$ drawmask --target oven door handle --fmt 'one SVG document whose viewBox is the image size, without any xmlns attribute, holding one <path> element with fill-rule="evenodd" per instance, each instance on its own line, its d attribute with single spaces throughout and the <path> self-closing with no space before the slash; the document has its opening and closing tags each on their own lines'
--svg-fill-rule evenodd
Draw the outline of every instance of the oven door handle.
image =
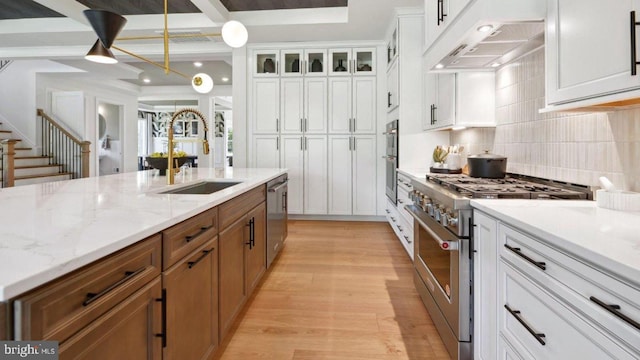
<svg viewBox="0 0 640 360">
<path fill-rule="evenodd" d="M 457 241 L 442 240 L 438 235 L 434 233 L 426 223 L 421 219 L 418 216 L 415 212 L 415 205 L 405 205 L 405 208 L 419 224 L 426 231 L 437 241 L 439 245 L 442 250 L 451 251 L 457 251 L 459 248 L 459 242 Z"/>
</svg>

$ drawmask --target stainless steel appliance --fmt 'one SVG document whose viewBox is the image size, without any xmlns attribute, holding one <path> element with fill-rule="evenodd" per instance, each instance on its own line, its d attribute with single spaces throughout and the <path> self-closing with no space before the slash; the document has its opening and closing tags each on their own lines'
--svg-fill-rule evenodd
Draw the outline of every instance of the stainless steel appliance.
<svg viewBox="0 0 640 360">
<path fill-rule="evenodd" d="M 429 174 L 424 181 L 412 180 L 413 191 L 409 194 L 413 203 L 405 206 L 414 218 L 414 283 L 449 353 L 455 359 L 472 359 L 472 319 L 473 280 L 472 271 L 472 211 L 469 199 L 477 198 L 564 199 L 587 199 L 593 197 L 587 187 L 512 174 L 502 179 L 473 178 L 465 175 Z"/>
<path fill-rule="evenodd" d="M 267 267 L 268 269 L 282 247 L 286 238 L 288 229 L 287 224 L 288 217 L 287 212 L 287 200 L 288 182 L 287 173 L 272 180 L 267 183 L 267 261 Z"/>
<path fill-rule="evenodd" d="M 386 138 L 386 149 L 384 158 L 386 159 L 386 168 L 385 172 L 386 182 L 386 196 L 395 204 L 397 204 L 397 178 L 398 156 L 399 137 L 398 128 L 398 119 L 390 122 L 386 125 L 386 129 L 383 134 Z"/>
</svg>

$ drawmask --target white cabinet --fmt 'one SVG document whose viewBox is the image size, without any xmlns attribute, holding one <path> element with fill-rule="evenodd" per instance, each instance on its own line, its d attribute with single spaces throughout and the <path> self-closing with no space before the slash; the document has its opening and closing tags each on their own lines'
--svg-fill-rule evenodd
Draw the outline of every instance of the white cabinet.
<svg viewBox="0 0 640 360">
<path fill-rule="evenodd" d="M 497 352 L 498 330 L 496 320 L 498 315 L 497 288 L 498 284 L 497 269 L 499 258 L 497 246 L 497 220 L 475 210 L 473 217 L 473 271 L 474 297 L 473 322 L 474 326 L 473 333 L 478 335 L 474 336 L 474 359 L 479 360 L 492 360 L 497 359 Z"/>
<path fill-rule="evenodd" d="M 423 120 L 423 130 L 438 130 L 467 127 L 488 127 L 495 126 L 495 74 L 491 72 L 462 72 L 454 74 L 440 74 L 427 73 L 424 78 L 425 106 Z"/>
<path fill-rule="evenodd" d="M 474 359 L 489 359 L 635 359 L 640 358 L 640 334 L 637 328 L 637 321 L 640 317 L 640 290 L 600 267 L 596 268 L 563 249 L 556 248 L 556 243 L 531 235 L 475 209 L 474 212 Z"/>
<path fill-rule="evenodd" d="M 423 114 L 423 130 L 431 130 L 445 128 L 454 124 L 455 120 L 455 74 L 440 74 L 426 73 L 423 82 L 425 100 Z"/>
<path fill-rule="evenodd" d="M 291 49 L 289 50 L 280 50 L 281 61 L 279 61 L 280 65 L 280 73 L 282 77 L 297 76 L 325 76 L 327 73 L 327 49 Z"/>
<path fill-rule="evenodd" d="M 548 105 L 555 105 L 640 89 L 640 76 L 630 73 L 636 66 L 631 64 L 631 32 L 639 27 L 630 26 L 630 11 L 640 11 L 640 1 L 634 0 L 611 1 L 603 0 L 547 0 L 546 41 L 546 99 Z M 637 91 L 633 94 L 620 94 L 608 99 L 593 99 L 582 105 L 597 104 L 605 101 L 620 100 L 639 96 Z M 640 47 L 636 46 L 636 57 L 640 58 L 638 51 Z"/>
<path fill-rule="evenodd" d="M 282 135 L 281 166 L 288 169 L 289 178 L 288 193 L 288 211 L 292 214 L 327 214 L 327 135 L 310 135 L 306 136 L 292 135 Z"/>
<path fill-rule="evenodd" d="M 342 133 L 370 134 L 375 133 L 376 123 L 376 77 L 337 77 L 335 78 L 329 78 L 329 89 L 328 100 L 329 112 L 328 110 L 329 133 L 337 134 Z"/>
<path fill-rule="evenodd" d="M 281 80 L 281 107 L 282 129 L 282 134 L 307 133 L 326 133 L 327 115 L 327 78 L 285 78 Z"/>
<path fill-rule="evenodd" d="M 253 139 L 253 147 L 252 166 L 259 168 L 280 168 L 280 139 L 278 134 L 256 134 Z"/>
<path fill-rule="evenodd" d="M 279 128 L 280 80 L 276 78 L 259 78 L 252 81 L 252 100 L 251 104 L 253 124 L 253 134 L 277 133 Z"/>
<path fill-rule="evenodd" d="M 250 68 L 253 68 L 252 75 L 254 78 L 263 77 L 277 77 L 279 73 L 279 66 L 280 50 L 253 50 L 250 64 Z"/>
<path fill-rule="evenodd" d="M 402 216 L 396 206 L 387 197 L 386 199 L 387 203 L 385 209 L 387 221 L 391 226 L 394 232 L 407 252 L 412 261 L 414 257 L 413 232 L 413 226 L 410 226 Z"/>
<path fill-rule="evenodd" d="M 303 78 L 283 78 L 281 81 L 281 95 L 280 110 L 282 127 L 281 132 L 284 134 L 299 133 L 303 132 L 304 111 L 303 107 L 304 103 L 304 96 L 303 98 L 304 87 Z M 277 107 L 278 103 L 275 104 Z"/>
<path fill-rule="evenodd" d="M 329 188 L 328 192 L 329 198 L 329 213 L 336 215 L 376 215 L 376 210 L 376 140 L 375 135 L 360 135 L 356 136 L 344 135 L 330 135 L 329 140 Z"/>
<path fill-rule="evenodd" d="M 339 49 L 329 49 L 329 65 L 328 74 L 341 76 L 349 74 L 352 75 L 375 75 L 376 71 L 376 48 L 343 48 Z"/>
<path fill-rule="evenodd" d="M 391 65 L 387 72 L 387 112 L 390 112 L 397 108 L 399 104 L 399 82 L 398 61 L 394 61 Z"/>
<path fill-rule="evenodd" d="M 434 41 L 439 37 L 446 27 L 453 22 L 453 20 L 471 0 L 424 0 L 425 45 L 425 50 Z"/>
</svg>

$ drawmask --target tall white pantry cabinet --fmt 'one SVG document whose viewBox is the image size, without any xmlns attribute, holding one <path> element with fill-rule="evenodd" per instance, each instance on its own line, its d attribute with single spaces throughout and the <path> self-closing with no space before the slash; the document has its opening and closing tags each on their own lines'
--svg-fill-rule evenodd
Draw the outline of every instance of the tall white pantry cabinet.
<svg viewBox="0 0 640 360">
<path fill-rule="evenodd" d="M 377 215 L 376 146 L 377 101 L 376 48 L 355 46 L 297 48 L 289 46 L 285 48 L 250 49 L 249 54 L 250 87 L 249 92 L 250 167 L 283 167 L 289 170 L 288 210 L 290 214 L 329 215 Z"/>
</svg>

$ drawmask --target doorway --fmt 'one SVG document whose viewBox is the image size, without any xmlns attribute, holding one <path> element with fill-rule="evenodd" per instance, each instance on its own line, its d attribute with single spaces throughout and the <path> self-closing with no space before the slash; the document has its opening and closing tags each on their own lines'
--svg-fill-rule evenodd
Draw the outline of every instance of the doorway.
<svg viewBox="0 0 640 360">
<path fill-rule="evenodd" d="M 105 102 L 98 102 L 97 139 L 98 139 L 96 147 L 98 156 L 98 176 L 114 174 L 118 173 L 122 171 L 122 145 L 121 136 L 122 106 Z"/>
</svg>

